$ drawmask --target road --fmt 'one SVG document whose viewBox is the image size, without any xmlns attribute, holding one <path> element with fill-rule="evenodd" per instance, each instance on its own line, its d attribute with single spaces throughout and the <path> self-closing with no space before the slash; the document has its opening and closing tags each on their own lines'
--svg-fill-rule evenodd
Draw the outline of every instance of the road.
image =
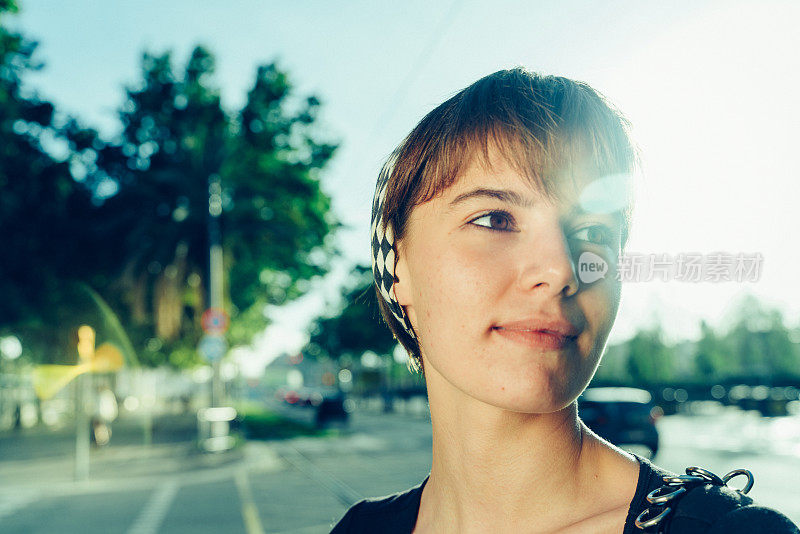
<svg viewBox="0 0 800 534">
<path fill-rule="evenodd" d="M 68 456 L 41 457 L 44 445 L 29 437 L 34 454 L 19 451 L 21 458 L 10 460 L 0 455 L 0 531 L 15 533 L 123 533 L 127 534 L 178 533 L 326 533 L 352 502 L 364 496 L 386 495 L 416 485 L 428 474 L 430 462 L 430 429 L 427 420 L 419 416 L 357 412 L 352 417 L 350 433 L 341 437 L 321 439 L 303 438 L 279 442 L 249 442 L 235 452 L 208 456 L 193 453 L 188 441 L 160 439 L 147 449 L 133 443 L 93 452 L 91 480 L 79 483 L 70 481 L 71 465 Z M 688 465 L 700 465 L 720 475 L 744 466 L 755 473 L 756 483 L 750 495 L 763 504 L 777 508 L 800 524 L 800 490 L 792 482 L 800 478 L 800 420 L 797 416 L 765 419 L 743 412 L 727 411 L 695 416 L 668 416 L 659 421 L 663 447 L 653 462 L 681 474 Z M 25 446 L 25 438 L 12 443 L 15 451 Z M 0 449 L 8 451 L 9 437 L 4 435 Z M 186 438 L 187 427 L 178 433 Z"/>
</svg>

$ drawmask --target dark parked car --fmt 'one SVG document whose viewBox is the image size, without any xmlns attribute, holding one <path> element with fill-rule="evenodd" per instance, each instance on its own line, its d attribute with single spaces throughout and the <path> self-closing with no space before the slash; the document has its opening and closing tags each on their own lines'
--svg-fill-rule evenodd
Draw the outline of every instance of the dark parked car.
<svg viewBox="0 0 800 534">
<path fill-rule="evenodd" d="M 631 445 L 643 445 L 651 451 L 651 458 L 658 452 L 659 437 L 655 422 L 664 413 L 659 406 L 655 405 L 649 392 L 641 389 L 622 387 L 598 387 L 586 389 L 578 399 L 578 414 L 587 426 L 601 437 L 618 446 Z"/>
<path fill-rule="evenodd" d="M 337 422 L 347 424 L 349 414 L 345 406 L 346 402 L 344 394 L 324 397 L 320 403 L 316 408 L 315 423 L 317 427 L 323 427 L 332 422 Z"/>
<path fill-rule="evenodd" d="M 313 422 L 319 429 L 332 423 L 348 424 L 349 414 L 346 396 L 336 388 L 326 387 L 320 387 L 312 388 L 308 387 L 294 388 L 282 387 L 275 392 L 275 398 L 280 401 L 283 408 L 292 407 L 291 411 L 282 413 L 296 416 L 295 408 L 303 408 L 302 412 L 306 412 L 306 409 L 313 409 Z M 304 419 L 306 414 L 302 414 Z"/>
</svg>

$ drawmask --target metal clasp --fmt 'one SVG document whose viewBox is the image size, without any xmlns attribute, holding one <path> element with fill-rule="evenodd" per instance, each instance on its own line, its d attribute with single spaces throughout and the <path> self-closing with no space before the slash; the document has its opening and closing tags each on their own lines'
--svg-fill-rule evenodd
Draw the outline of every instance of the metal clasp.
<svg viewBox="0 0 800 534">
<path fill-rule="evenodd" d="M 747 482 L 744 488 L 740 490 L 737 488 L 733 488 L 744 494 L 747 494 L 753 486 L 754 482 L 754 477 L 752 473 L 748 470 L 744 469 L 738 469 L 728 472 L 722 479 L 727 486 L 727 482 L 736 476 L 743 475 L 747 476 Z"/>
<path fill-rule="evenodd" d="M 725 485 L 725 482 L 717 475 L 712 472 L 702 468 L 694 466 L 686 468 L 686 475 L 692 475 L 701 477 L 715 485 Z"/>
<path fill-rule="evenodd" d="M 671 508 L 667 506 L 661 513 L 654 517 L 647 519 L 644 518 L 650 513 L 654 513 L 654 508 L 647 508 L 639 514 L 635 521 L 635 526 L 638 528 L 643 530 L 658 524 L 671 512 Z"/>
<path fill-rule="evenodd" d="M 669 484 L 655 489 L 648 494 L 646 498 L 649 503 L 656 504 L 663 504 L 686 492 L 686 488 L 682 486 L 669 493 L 661 495 L 657 492 L 664 490 L 669 490 L 673 488 Z"/>
<path fill-rule="evenodd" d="M 747 476 L 747 483 L 742 490 L 735 489 L 743 494 L 748 494 L 754 483 L 754 478 L 751 472 L 745 469 L 737 469 L 728 473 L 722 478 L 710 471 L 696 466 L 686 467 L 686 475 L 672 476 L 662 476 L 665 484 L 649 493 L 646 498 L 648 502 L 657 506 L 664 506 L 668 502 L 673 501 L 673 506 L 680 496 L 696 486 L 708 483 L 719 486 L 727 486 L 727 482 L 737 476 L 743 475 Z M 635 521 L 635 526 L 643 530 L 659 524 L 672 511 L 672 507 L 665 507 L 659 514 L 652 517 L 647 517 L 658 512 L 658 508 L 647 508 L 639 514 Z M 662 494 L 665 490 L 670 492 Z"/>
</svg>

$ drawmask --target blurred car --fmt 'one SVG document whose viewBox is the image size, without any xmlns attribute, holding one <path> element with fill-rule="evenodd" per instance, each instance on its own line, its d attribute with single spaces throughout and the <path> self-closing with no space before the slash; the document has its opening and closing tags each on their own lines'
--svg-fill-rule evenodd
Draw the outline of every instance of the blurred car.
<svg viewBox="0 0 800 534">
<path fill-rule="evenodd" d="M 325 396 L 316 408 L 315 423 L 316 427 L 323 427 L 333 422 L 337 422 L 347 424 L 348 422 L 349 413 L 346 407 L 346 398 L 342 393 L 331 396 Z"/>
<path fill-rule="evenodd" d="M 323 427 L 333 422 L 347 424 L 349 419 L 349 411 L 347 407 L 347 399 L 344 393 L 337 388 L 331 387 L 308 387 L 294 388 L 282 387 L 275 392 L 275 398 L 281 402 L 284 407 L 289 406 L 300 408 L 312 408 L 314 424 L 318 427 Z"/>
<path fill-rule="evenodd" d="M 663 414 L 663 410 L 653 402 L 651 394 L 646 390 L 624 387 L 598 387 L 586 389 L 578 399 L 578 414 L 588 427 L 601 437 L 618 446 L 631 445 L 642 445 L 651 451 L 651 458 L 656 455 L 659 445 L 659 438 L 656 422 Z"/>
</svg>

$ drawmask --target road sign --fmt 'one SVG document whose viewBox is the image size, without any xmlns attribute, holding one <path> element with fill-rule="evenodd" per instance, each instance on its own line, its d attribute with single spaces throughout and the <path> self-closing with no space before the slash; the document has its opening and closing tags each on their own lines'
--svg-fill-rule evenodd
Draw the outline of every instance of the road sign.
<svg viewBox="0 0 800 534">
<path fill-rule="evenodd" d="M 203 357 L 210 362 L 214 362 L 219 360 L 227 353 L 228 345 L 224 337 L 219 335 L 204 335 L 201 339 L 198 345 L 198 350 Z"/>
<path fill-rule="evenodd" d="M 218 308 L 208 308 L 202 315 L 201 320 L 201 324 L 204 331 L 208 334 L 223 334 L 227 331 L 229 324 L 229 317 L 225 310 Z"/>
</svg>

